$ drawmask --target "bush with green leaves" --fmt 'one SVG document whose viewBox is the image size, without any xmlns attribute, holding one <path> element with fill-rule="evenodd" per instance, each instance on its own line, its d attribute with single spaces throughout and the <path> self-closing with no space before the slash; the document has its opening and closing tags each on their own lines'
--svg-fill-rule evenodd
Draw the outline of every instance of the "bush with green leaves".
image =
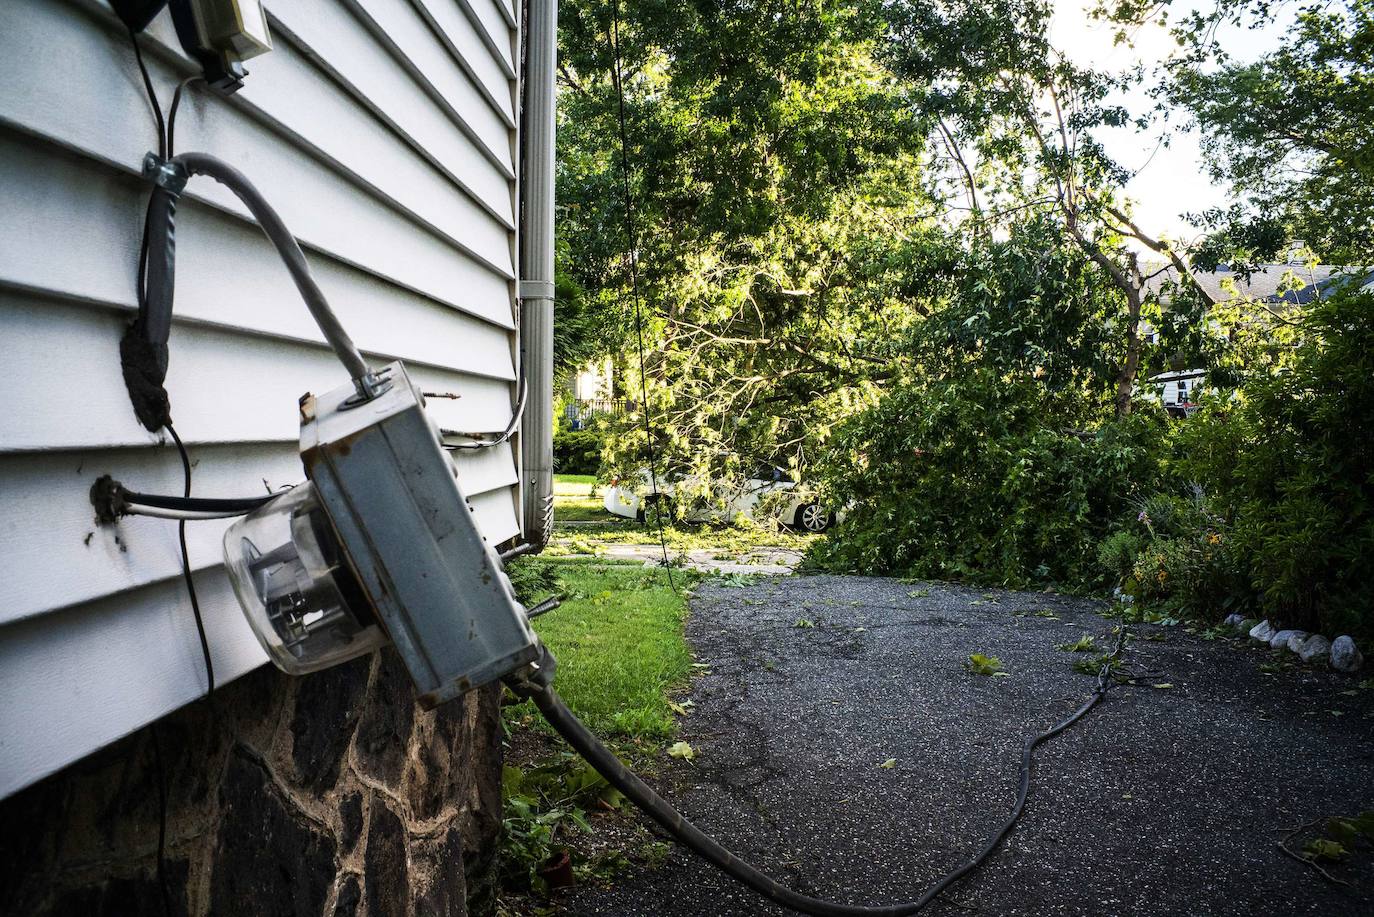
<svg viewBox="0 0 1374 917">
<path fill-rule="evenodd" d="M 1091 431 L 1064 430 L 1040 410 L 1040 399 L 1033 386 L 1010 385 L 986 372 L 973 374 L 931 386 L 905 386 L 889 393 L 878 406 L 847 425 L 838 438 L 864 447 L 835 457 L 827 483 L 836 499 L 849 494 L 856 503 L 828 540 L 814 548 L 811 561 L 823 567 L 929 578 L 950 578 L 1018 585 L 1048 581 L 1077 586 L 1100 579 L 1094 563 L 1098 543 L 1160 474 L 1158 450 L 1165 421 L 1148 412 L 1106 423 Z"/>
<path fill-rule="evenodd" d="M 1178 434 L 1179 471 L 1204 487 L 1211 512 L 1230 523 L 1231 549 L 1245 569 L 1261 613 L 1290 625 L 1333 632 L 1374 632 L 1374 484 L 1374 294 L 1357 292 L 1353 283 L 1335 284 L 1312 306 L 1277 317 L 1261 309 L 1233 316 L 1235 388 L 1220 391 Z"/>
<path fill-rule="evenodd" d="M 939 305 L 904 343 L 909 370 L 891 382 L 876 403 L 835 430 L 822 472 L 827 497 L 835 506 L 853 502 L 844 521 L 811 553 L 811 563 L 829 569 L 1015 584 L 1050 581 L 1075 586 L 1103 584 L 1095 562 L 1097 547 L 1134 503 L 1160 487 L 1167 420 L 1159 409 L 1140 403 L 1127 416 L 1118 416 L 1113 402 L 1122 344 L 1107 317 L 1117 314 L 1119 295 L 1083 256 L 1054 243 L 1054 229 L 1041 221 L 1028 221 L 1003 242 L 981 241 L 949 254 L 948 263 L 928 277 L 926 292 Z"/>
<path fill-rule="evenodd" d="M 1215 620 L 1234 611 L 1272 619 L 1285 625 L 1335 633 L 1374 634 L 1374 585 L 1366 573 L 1374 563 L 1374 424 L 1374 294 L 1358 292 L 1354 283 L 1336 282 L 1312 305 L 1276 315 L 1266 303 L 1233 305 L 1217 311 L 1230 340 L 1223 361 L 1211 374 L 1217 384 L 1196 416 L 1171 426 L 1168 447 L 1161 451 L 1166 486 L 1140 503 L 1136 513 L 1124 515 L 1096 548 L 1097 568 L 1105 583 L 1119 585 L 1146 607 L 1175 616 Z"/>
<path fill-rule="evenodd" d="M 1234 539 L 1224 519 L 1211 512 L 1201 490 L 1194 488 L 1184 497 L 1156 493 L 1142 502 L 1139 512 L 1099 546 L 1098 564 L 1144 607 L 1176 617 L 1216 619 L 1253 604 L 1243 562 L 1236 554 Z"/>
<path fill-rule="evenodd" d="M 555 430 L 554 443 L 554 469 L 560 474 L 599 474 L 602 463 L 602 451 L 604 443 L 604 433 L 596 429 L 573 430 L 569 429 Z"/>
</svg>

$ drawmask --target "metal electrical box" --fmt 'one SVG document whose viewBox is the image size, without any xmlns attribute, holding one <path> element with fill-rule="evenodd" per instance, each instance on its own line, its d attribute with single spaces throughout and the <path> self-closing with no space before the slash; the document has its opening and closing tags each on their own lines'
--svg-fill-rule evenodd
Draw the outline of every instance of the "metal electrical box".
<svg viewBox="0 0 1374 917">
<path fill-rule="evenodd" d="M 372 400 L 360 401 L 352 383 L 318 397 L 307 395 L 301 401 L 301 452 L 304 466 L 362 588 L 408 668 L 424 706 L 434 706 L 509 673 L 538 657 L 538 642 L 493 549 L 478 531 L 471 506 L 458 485 L 456 468 L 424 408 L 423 399 L 398 361 L 377 372 L 388 388 Z"/>
</svg>

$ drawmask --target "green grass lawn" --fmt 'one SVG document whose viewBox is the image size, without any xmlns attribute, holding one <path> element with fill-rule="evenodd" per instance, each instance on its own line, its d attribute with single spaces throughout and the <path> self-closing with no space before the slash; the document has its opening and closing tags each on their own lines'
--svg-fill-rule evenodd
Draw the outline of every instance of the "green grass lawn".
<svg viewBox="0 0 1374 917">
<path fill-rule="evenodd" d="M 556 522 L 575 521 L 613 521 L 619 518 L 607 512 L 604 508 L 601 488 L 593 475 L 577 475 L 555 474 L 553 491 L 554 497 L 554 517 Z"/>
<path fill-rule="evenodd" d="M 664 535 L 671 555 L 694 550 L 711 550 L 722 556 L 740 555 L 756 549 L 781 547 L 804 552 L 821 536 L 796 534 L 785 530 L 779 531 L 763 526 L 746 525 L 738 527 L 708 524 L 678 524 L 665 527 Z M 613 544 L 657 544 L 660 536 L 656 527 L 625 520 L 624 524 L 601 527 L 570 527 L 559 532 L 548 553 L 596 553 L 598 547 Z"/>
<path fill-rule="evenodd" d="M 564 496 L 585 497 L 594 492 L 600 492 L 594 475 L 554 474 L 554 496 Z"/>
<path fill-rule="evenodd" d="M 692 662 L 683 631 L 687 598 L 670 590 L 663 571 L 633 564 L 531 558 L 520 561 L 528 571 L 536 567 L 545 580 L 544 591 L 549 591 L 549 573 L 558 580 L 551 588 L 567 595 L 561 607 L 534 620 L 535 629 L 559 661 L 554 685 L 572 709 L 595 731 L 604 735 L 653 740 L 669 739 L 675 729 L 669 694 L 686 685 Z M 689 587 L 695 580 L 678 573 L 679 588 Z"/>
</svg>

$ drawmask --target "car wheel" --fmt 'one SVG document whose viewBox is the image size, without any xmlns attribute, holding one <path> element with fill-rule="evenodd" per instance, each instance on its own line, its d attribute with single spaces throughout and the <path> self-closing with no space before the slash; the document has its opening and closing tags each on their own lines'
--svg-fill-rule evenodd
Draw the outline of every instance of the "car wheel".
<svg viewBox="0 0 1374 917">
<path fill-rule="evenodd" d="M 795 527 L 809 533 L 821 533 L 827 530 L 833 522 L 833 514 L 827 511 L 817 503 L 808 503 L 798 509 L 795 518 Z"/>
<path fill-rule="evenodd" d="M 671 512 L 672 508 L 672 504 L 671 499 L 650 495 L 642 499 L 636 514 L 636 520 L 641 523 L 646 523 L 648 518 L 647 511 L 648 507 L 657 507 L 662 501 L 663 509 L 667 512 Z"/>
</svg>

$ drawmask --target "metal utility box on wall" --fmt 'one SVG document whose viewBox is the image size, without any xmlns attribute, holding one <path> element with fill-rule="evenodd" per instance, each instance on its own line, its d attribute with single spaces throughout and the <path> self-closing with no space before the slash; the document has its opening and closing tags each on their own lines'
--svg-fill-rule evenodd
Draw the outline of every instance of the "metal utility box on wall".
<svg viewBox="0 0 1374 917">
<path fill-rule="evenodd" d="M 456 480 L 456 471 L 423 407 L 422 398 L 398 362 L 378 372 L 390 388 L 373 400 L 358 405 L 352 385 L 301 401 L 301 451 L 306 470 L 338 533 L 363 588 L 415 681 L 421 703 L 432 706 L 499 677 L 536 657 L 535 639 L 517 605 L 499 559 L 476 527 L 472 512 Z"/>
<path fill-rule="evenodd" d="M 97 527 L 83 487 L 103 473 L 153 492 L 179 493 L 184 484 L 174 449 L 138 425 L 120 375 L 119 340 L 137 308 L 135 259 L 149 191 L 139 163 L 156 144 L 155 125 L 124 27 L 104 2 L 34 0 L 0 5 L 0 197 L 8 220 L 0 228 L 0 353 L 16 377 L 9 410 L 0 417 L 0 571 L 8 590 L 0 616 L 0 724 L 0 797 L 11 794 L 204 695 L 207 676 L 182 575 L 176 525 L 148 517 Z M 366 354 L 401 360 L 420 389 L 457 396 L 430 400 L 428 410 L 443 428 L 490 436 L 506 428 L 518 399 L 516 262 L 521 6 L 507 1 L 344 4 L 326 0 L 265 0 L 274 50 L 250 62 L 251 76 L 232 98 L 188 89 L 177 118 L 176 150 L 207 150 L 237 164 L 251 177 L 297 237 L 331 303 Z M 301 482 L 299 398 L 345 381 L 271 246 L 240 204 L 214 181 L 193 182 L 180 203 L 176 299 L 168 386 L 177 427 L 195 461 L 195 496 L 231 498 Z M 267 661 L 242 614 L 223 564 L 224 521 L 188 524 L 187 541 L 219 685 L 230 682 Z M 482 535 L 498 550 L 520 540 L 522 477 L 517 438 L 491 448 L 454 454 L 458 477 Z M 197 72 L 164 12 L 139 36 L 152 81 L 165 107 L 179 81 Z"/>
</svg>

